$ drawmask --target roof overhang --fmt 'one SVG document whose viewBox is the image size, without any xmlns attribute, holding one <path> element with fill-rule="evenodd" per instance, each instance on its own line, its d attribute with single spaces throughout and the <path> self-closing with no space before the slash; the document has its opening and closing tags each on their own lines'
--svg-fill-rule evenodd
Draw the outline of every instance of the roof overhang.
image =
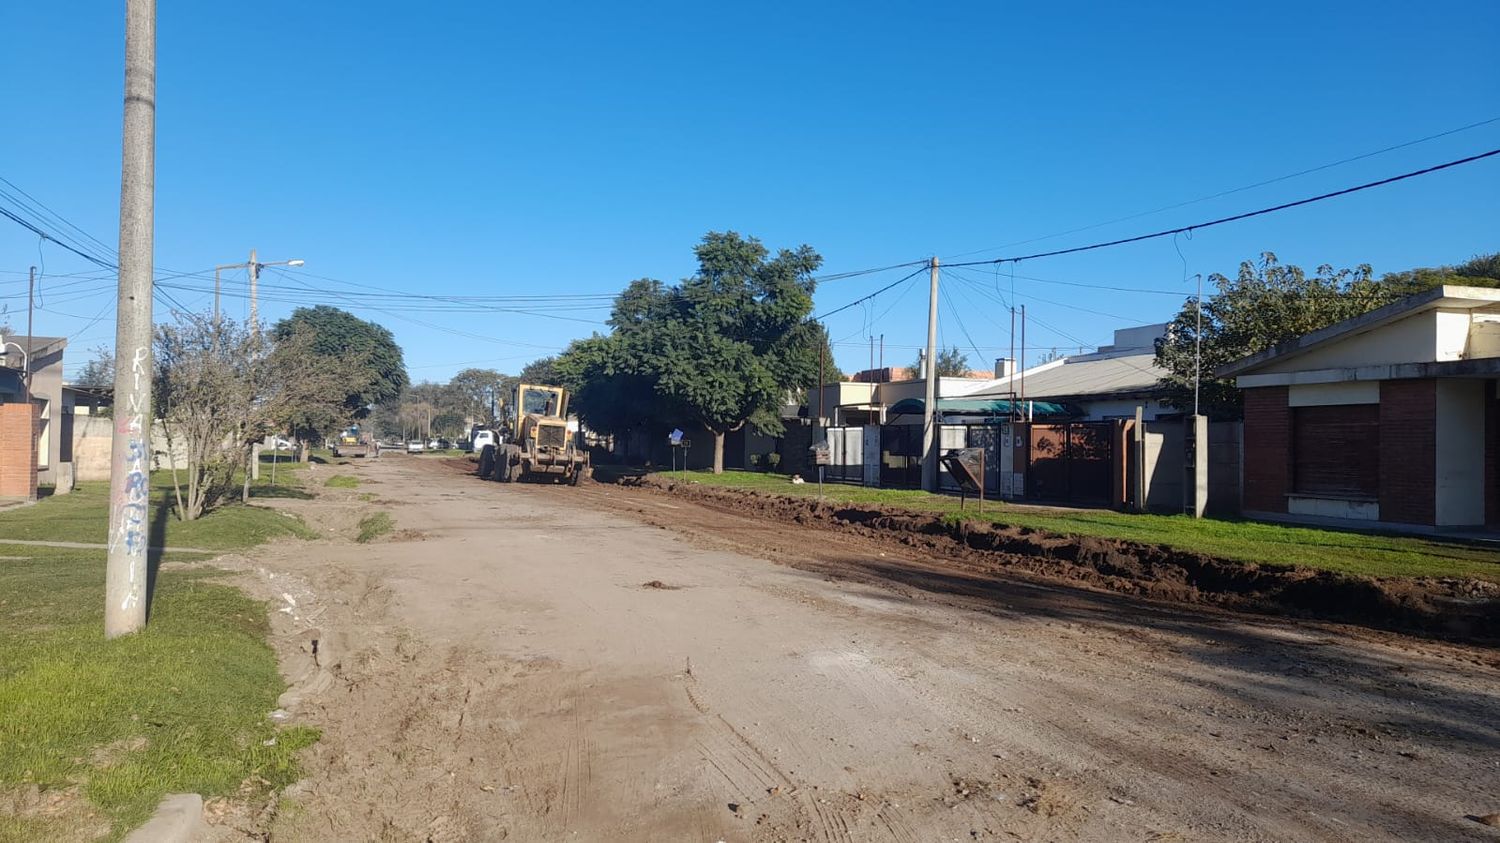
<svg viewBox="0 0 1500 843">
<path fill-rule="evenodd" d="M 1302 354 L 1333 342 L 1368 332 L 1424 311 L 1442 308 L 1469 309 L 1500 305 L 1500 289 L 1442 285 L 1410 296 L 1360 315 L 1281 343 L 1218 368 L 1214 373 L 1221 378 L 1237 377 L 1273 361 Z"/>
</svg>

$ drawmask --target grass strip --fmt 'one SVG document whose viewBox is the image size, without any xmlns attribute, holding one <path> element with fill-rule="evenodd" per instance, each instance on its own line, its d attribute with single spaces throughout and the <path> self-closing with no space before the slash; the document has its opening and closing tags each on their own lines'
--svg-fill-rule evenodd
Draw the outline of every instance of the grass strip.
<svg viewBox="0 0 1500 843">
<path fill-rule="evenodd" d="M 1479 544 L 1419 537 L 1378 534 L 1218 518 L 1195 519 L 1179 515 L 1132 514 L 1100 509 L 1070 509 L 987 502 L 983 519 L 1001 525 L 1036 529 L 1064 535 L 1087 536 L 1158 545 L 1227 560 L 1287 565 L 1379 577 L 1466 577 L 1500 582 L 1500 553 Z M 886 506 L 956 518 L 979 519 L 972 500 L 961 514 L 959 497 L 909 490 L 880 489 L 829 483 L 823 486 L 825 500 Z M 796 497 L 815 497 L 819 491 L 816 483 L 792 484 L 786 475 L 730 470 L 718 476 L 706 471 L 658 473 L 660 480 L 684 478 L 696 483 Z"/>
<path fill-rule="evenodd" d="M 209 797 L 284 787 L 298 778 L 296 751 L 317 740 L 317 731 L 304 727 L 279 729 L 266 719 L 284 687 L 273 652 L 264 641 L 269 629 L 264 606 L 216 579 L 223 575 L 213 570 L 173 570 L 158 576 L 149 626 L 141 633 L 106 642 L 102 636 L 104 552 L 10 545 L 0 542 L 0 701 L 0 798 L 35 787 L 62 796 L 60 803 L 45 811 L 0 815 L 0 839 L 85 839 L 103 831 L 106 839 L 117 839 L 147 818 L 165 793 L 194 791 Z"/>
<path fill-rule="evenodd" d="M 332 475 L 324 483 L 325 487 L 333 488 L 352 489 L 356 488 L 360 485 L 360 481 L 356 477 L 348 475 Z"/>
</svg>

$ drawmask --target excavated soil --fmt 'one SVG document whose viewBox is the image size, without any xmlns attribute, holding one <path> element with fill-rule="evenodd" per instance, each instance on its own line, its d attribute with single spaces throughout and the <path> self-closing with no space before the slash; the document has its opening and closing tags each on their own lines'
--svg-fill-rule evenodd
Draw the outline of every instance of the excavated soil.
<svg viewBox="0 0 1500 843">
<path fill-rule="evenodd" d="M 1476 579 L 1440 578 L 1375 578 L 1302 568 L 1220 559 L 1159 546 L 1112 539 L 1060 535 L 1027 528 L 949 519 L 896 508 L 831 502 L 618 474 L 616 482 L 746 516 L 833 530 L 896 543 L 965 570 L 989 574 L 1022 573 L 1161 600 L 1325 620 L 1482 643 L 1500 642 L 1500 584 Z"/>
</svg>

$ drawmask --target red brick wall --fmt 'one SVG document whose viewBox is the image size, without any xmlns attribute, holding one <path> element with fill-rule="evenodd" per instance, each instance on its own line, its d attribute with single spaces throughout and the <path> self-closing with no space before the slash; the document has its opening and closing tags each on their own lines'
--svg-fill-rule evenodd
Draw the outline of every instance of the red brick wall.
<svg viewBox="0 0 1500 843">
<path fill-rule="evenodd" d="M 1380 387 L 1380 427 L 1379 504 L 1381 521 L 1432 525 L 1435 521 L 1436 424 L 1436 380 L 1382 380 Z"/>
<path fill-rule="evenodd" d="M 0 497 L 11 498 L 31 498 L 35 496 L 37 477 L 37 450 L 36 441 L 38 421 L 36 407 L 29 403 L 0 403 Z"/>
<path fill-rule="evenodd" d="M 1282 513 L 1287 511 L 1286 493 L 1290 490 L 1291 440 L 1291 416 L 1288 404 L 1288 389 L 1284 386 L 1246 388 L 1243 392 L 1244 409 L 1243 446 L 1244 459 L 1243 468 L 1244 483 L 1243 510 Z"/>
<path fill-rule="evenodd" d="M 1496 381 L 1490 381 L 1485 383 L 1485 485 L 1485 523 L 1492 527 L 1500 527 L 1500 400 L 1496 396 Z"/>
</svg>

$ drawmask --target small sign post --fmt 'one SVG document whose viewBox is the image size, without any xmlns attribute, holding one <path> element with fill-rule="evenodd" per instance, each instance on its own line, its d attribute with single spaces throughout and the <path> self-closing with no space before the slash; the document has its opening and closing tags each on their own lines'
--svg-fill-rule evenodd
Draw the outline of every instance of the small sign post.
<svg viewBox="0 0 1500 843">
<path fill-rule="evenodd" d="M 960 487 L 961 497 L 961 511 L 965 506 L 967 494 L 972 492 L 977 494 L 979 514 L 983 513 L 985 485 L 985 448 L 960 448 L 951 450 L 942 457 L 942 461 Z"/>
<path fill-rule="evenodd" d="M 685 480 L 685 474 L 687 450 L 690 446 L 690 441 L 684 438 L 683 430 L 673 428 L 668 437 L 672 456 L 672 464 L 673 470 L 678 470 L 678 454 L 681 450 L 681 468 L 679 472 L 679 478 Z"/>
<path fill-rule="evenodd" d="M 815 444 L 809 448 L 817 468 L 818 478 L 818 496 L 821 501 L 823 494 L 823 485 L 826 466 L 831 464 L 831 449 L 826 440 L 824 442 Z"/>
</svg>

